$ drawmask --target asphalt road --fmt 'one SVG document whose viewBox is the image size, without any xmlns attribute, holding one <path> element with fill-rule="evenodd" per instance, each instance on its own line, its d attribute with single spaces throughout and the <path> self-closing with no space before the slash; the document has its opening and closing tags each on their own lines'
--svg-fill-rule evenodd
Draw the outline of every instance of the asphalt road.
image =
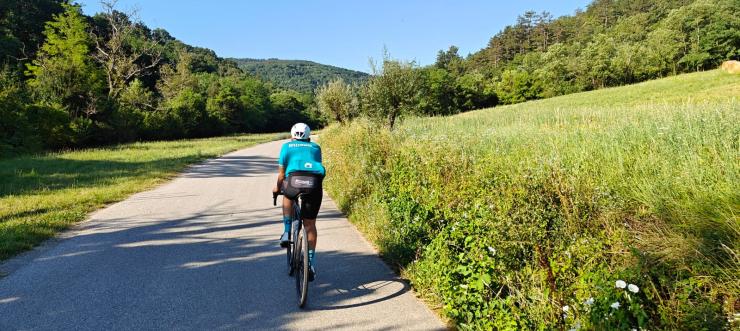
<svg viewBox="0 0 740 331">
<path fill-rule="evenodd" d="M 340 329 L 363 330 L 444 330 L 444 325 L 377 256 L 373 249 L 325 196 L 318 223 L 317 279 L 309 285 L 309 299 L 305 309 L 297 308 L 294 281 L 287 274 L 285 254 L 276 242 L 282 230 L 280 209 L 272 206 L 271 189 L 276 177 L 276 158 L 282 142 L 274 142 L 242 150 L 192 167 L 176 179 L 151 191 L 140 193 L 93 214 L 90 219 L 36 250 L 0 265 L 0 272 L 7 275 L 0 279 L 0 330 L 185 330 L 222 329 L 317 330 Z"/>
</svg>

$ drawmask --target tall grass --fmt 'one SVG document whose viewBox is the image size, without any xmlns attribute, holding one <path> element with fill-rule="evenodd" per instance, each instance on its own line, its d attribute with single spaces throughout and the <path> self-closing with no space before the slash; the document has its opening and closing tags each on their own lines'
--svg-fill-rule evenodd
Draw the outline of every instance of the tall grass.
<svg viewBox="0 0 740 331">
<path fill-rule="evenodd" d="M 578 94 L 474 112 L 451 117 L 407 119 L 392 133 L 364 120 L 327 130 L 322 137 L 329 174 L 327 187 L 352 220 L 372 238 L 388 260 L 400 266 L 419 292 L 439 307 L 459 328 L 552 329 L 579 327 L 601 329 L 711 329 L 728 328 L 740 305 L 740 121 L 740 77 L 714 71 L 669 78 L 637 85 Z M 637 294 L 614 286 L 618 279 L 637 286 Z"/>
<path fill-rule="evenodd" d="M 262 134 L 161 142 L 132 143 L 113 147 L 54 153 L 0 160 L 0 261 L 31 248 L 63 229 L 84 219 L 88 213 L 109 203 L 119 201 L 131 194 L 154 186 L 170 178 L 190 164 L 231 151 L 263 142 L 278 139 L 279 134 Z"/>
</svg>

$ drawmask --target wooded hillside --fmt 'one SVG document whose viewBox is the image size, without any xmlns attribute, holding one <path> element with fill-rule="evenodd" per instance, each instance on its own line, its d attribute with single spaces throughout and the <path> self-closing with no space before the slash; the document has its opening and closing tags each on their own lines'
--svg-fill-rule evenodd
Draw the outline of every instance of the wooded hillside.
<svg viewBox="0 0 740 331">
<path fill-rule="evenodd" d="M 276 87 L 295 90 L 306 93 L 313 93 L 316 88 L 327 83 L 332 80 L 340 78 L 350 84 L 363 82 L 370 76 L 366 73 L 318 63 L 310 61 L 298 60 L 260 59 L 230 59 L 236 62 L 241 69 L 247 73 L 252 74 L 263 79 L 274 83 Z"/>
<path fill-rule="evenodd" d="M 0 3 L 0 151 L 0 156 L 53 149 L 85 147 L 140 140 L 154 140 L 212 136 L 246 132 L 282 131 L 299 121 L 317 124 L 321 121 L 314 109 L 312 96 L 288 89 L 278 89 L 254 76 L 242 72 L 234 62 L 220 58 L 212 50 L 188 45 L 178 40 L 163 29 L 151 29 L 131 14 L 119 11 L 111 3 L 103 2 L 104 11 L 91 17 L 83 14 L 80 6 L 60 0 L 43 0 L 31 1 L 11 0 Z"/>
</svg>

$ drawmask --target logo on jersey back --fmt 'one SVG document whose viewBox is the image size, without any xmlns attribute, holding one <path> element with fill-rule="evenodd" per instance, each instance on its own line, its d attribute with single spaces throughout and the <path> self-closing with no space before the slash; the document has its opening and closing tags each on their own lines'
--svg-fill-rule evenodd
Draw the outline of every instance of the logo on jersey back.
<svg viewBox="0 0 740 331">
<path fill-rule="evenodd" d="M 296 188 L 311 188 L 315 187 L 315 182 L 314 180 L 309 178 L 305 179 L 301 179 L 297 178 L 290 184 Z"/>
<path fill-rule="evenodd" d="M 313 164 L 309 162 L 307 162 L 304 164 L 304 168 L 310 169 L 313 168 Z"/>
</svg>

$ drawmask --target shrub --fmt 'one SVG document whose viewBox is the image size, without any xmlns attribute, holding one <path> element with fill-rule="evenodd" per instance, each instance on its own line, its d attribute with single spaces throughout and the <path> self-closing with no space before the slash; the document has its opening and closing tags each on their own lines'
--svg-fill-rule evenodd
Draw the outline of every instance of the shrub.
<svg viewBox="0 0 740 331">
<path fill-rule="evenodd" d="M 345 122 L 355 117 L 358 113 L 358 102 L 353 87 L 346 83 L 340 78 L 338 78 L 317 89 L 316 94 L 316 99 L 319 111 L 326 116 L 337 122 Z"/>
</svg>

